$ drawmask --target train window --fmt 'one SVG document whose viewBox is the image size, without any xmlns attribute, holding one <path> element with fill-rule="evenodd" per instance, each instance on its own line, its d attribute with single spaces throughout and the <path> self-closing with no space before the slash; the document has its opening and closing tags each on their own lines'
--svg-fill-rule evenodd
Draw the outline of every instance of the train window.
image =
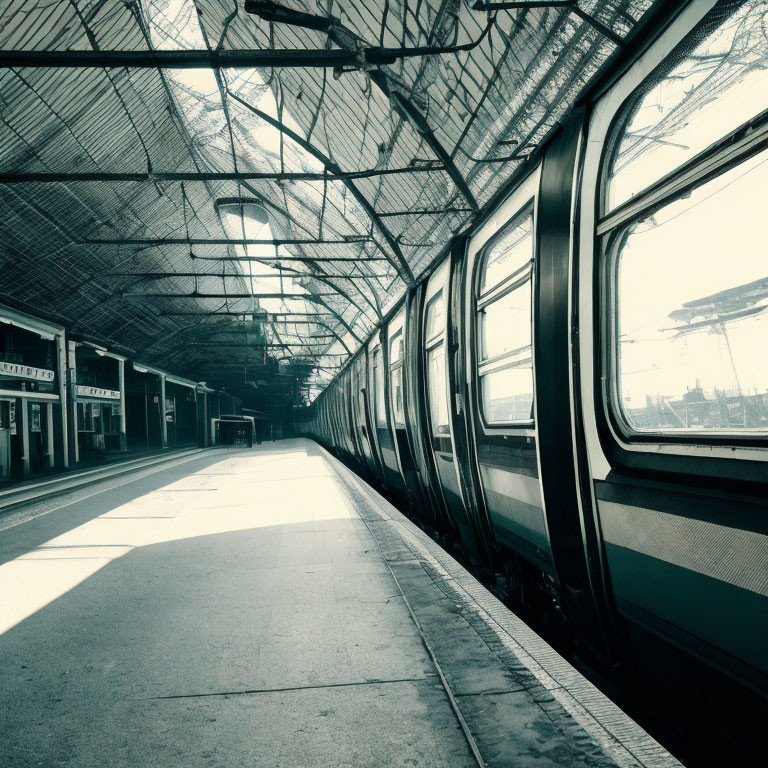
<svg viewBox="0 0 768 768">
<path fill-rule="evenodd" d="M 768 357 L 754 352 L 763 347 L 768 336 L 768 264 L 764 248 L 755 247 L 765 239 L 764 190 L 768 188 L 768 151 L 764 151 L 728 172 L 693 190 L 688 197 L 673 200 L 651 215 L 634 223 L 624 232 L 617 251 L 616 302 L 617 360 L 620 402 L 624 418 L 634 430 L 723 430 L 768 429 Z"/>
<path fill-rule="evenodd" d="M 437 437 L 445 437 L 450 435 L 448 404 L 448 392 L 446 376 L 446 360 L 444 343 L 445 323 L 445 296 L 441 289 L 430 301 L 426 308 L 427 365 L 428 387 L 430 418 L 433 435 Z"/>
<path fill-rule="evenodd" d="M 426 316 L 426 340 L 427 344 L 445 332 L 445 301 L 442 288 L 430 301 L 427 307 Z"/>
<path fill-rule="evenodd" d="M 450 434 L 448 407 L 448 395 L 446 377 L 446 362 L 444 344 L 440 344 L 428 352 L 428 368 L 429 382 L 430 414 L 433 434 L 438 437 L 444 437 Z"/>
<path fill-rule="evenodd" d="M 483 402 L 485 406 L 485 418 L 490 423 L 528 422 L 532 420 L 532 406 L 533 402 L 532 385 L 532 373 L 530 365 L 513 368 L 506 368 L 483 376 L 481 380 Z"/>
<path fill-rule="evenodd" d="M 533 401 L 532 338 L 532 293 L 533 215 L 532 206 L 527 206 L 491 243 L 482 257 L 478 282 L 479 294 L 477 301 L 478 373 L 483 415 L 488 424 L 496 425 L 532 422 Z"/>
<path fill-rule="evenodd" d="M 373 365 L 375 390 L 375 399 L 376 423 L 379 428 L 387 428 L 384 370 L 381 361 L 381 349 L 377 348 L 374 353 L 374 361 Z"/>
<path fill-rule="evenodd" d="M 503 233 L 501 237 L 497 237 L 484 255 L 480 283 L 480 295 L 484 294 L 510 276 L 529 266 L 533 258 L 533 222 L 532 211 L 528 209 L 517 216 Z"/>
<path fill-rule="evenodd" d="M 620 124 L 617 148 L 606 175 L 605 206 L 614 206 L 634 195 L 633 205 L 603 221 L 597 231 L 603 237 L 609 336 L 607 398 L 626 436 L 649 434 L 692 437 L 721 436 L 768 434 L 768 358 L 759 351 L 768 333 L 768 266 L 765 249 L 764 195 L 768 184 L 768 150 L 764 149 L 768 112 L 752 120 L 764 104 L 768 87 L 768 45 L 761 29 L 765 3 L 748 2 L 730 16 L 710 17 L 695 36 L 694 48 L 672 56 L 674 64 L 668 75 L 647 84 L 630 119 Z M 658 121 L 641 123 L 639 114 L 657 113 Z M 751 121 L 750 129 L 731 135 L 744 121 Z M 664 175 L 679 165 L 681 174 Z"/>
<path fill-rule="evenodd" d="M 391 378 L 390 382 L 391 388 L 393 418 L 396 427 L 405 427 L 405 421 L 403 395 L 403 334 L 401 329 L 392 338 L 390 342 L 390 358 Z"/>
<path fill-rule="evenodd" d="M 492 359 L 502 355 L 525 351 L 530 355 L 531 335 L 531 295 L 530 280 L 526 279 L 521 285 L 505 294 L 500 298 L 484 307 L 479 316 L 480 344 L 480 360 Z"/>
<path fill-rule="evenodd" d="M 697 33 L 687 51 L 672 57 L 666 72 L 649 79 L 626 115 L 623 130 L 615 146 L 606 191 L 606 209 L 611 210 L 625 202 L 755 116 L 766 108 L 765 95 L 768 91 L 768 46 L 766 42 L 765 0 L 753 0 L 725 18 L 715 16 Z"/>
</svg>

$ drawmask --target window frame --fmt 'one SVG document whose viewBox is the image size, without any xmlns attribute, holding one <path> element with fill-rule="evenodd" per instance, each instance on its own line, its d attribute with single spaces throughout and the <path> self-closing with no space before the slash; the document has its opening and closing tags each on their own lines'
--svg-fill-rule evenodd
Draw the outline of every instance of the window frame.
<svg viewBox="0 0 768 768">
<path fill-rule="evenodd" d="M 605 458 L 600 461 L 600 477 L 613 464 L 632 470 L 672 471 L 697 476 L 712 475 L 738 482 L 764 480 L 765 464 L 768 460 L 768 439 L 750 434 L 722 433 L 671 433 L 624 431 L 613 406 L 620 407 L 614 363 L 607 356 L 615 354 L 613 319 L 615 313 L 611 250 L 617 248 L 617 234 L 627 230 L 632 223 L 724 173 L 768 147 L 768 110 L 763 110 L 607 214 L 603 214 L 607 176 L 614 149 L 636 100 L 644 98 L 648 81 L 673 68 L 675 54 L 690 47 L 691 41 L 714 18 L 715 3 L 700 1 L 686 7 L 595 104 L 590 116 L 580 189 L 584 200 L 593 202 L 581 207 L 577 240 L 580 253 L 578 301 L 581 331 L 578 343 L 583 364 L 578 374 L 581 382 L 583 415 L 590 451 L 596 450 L 598 440 Z"/>
<path fill-rule="evenodd" d="M 768 446 L 768 432 L 759 432 L 693 431 L 638 430 L 631 425 L 623 412 L 620 392 L 621 370 L 617 343 L 619 306 L 618 271 L 621 247 L 626 241 L 634 224 L 661 209 L 684 198 L 687 194 L 735 168 L 768 148 L 768 109 L 762 111 L 644 189 L 628 201 L 604 214 L 609 177 L 616 150 L 631 117 L 636 104 L 644 98 L 649 84 L 658 78 L 660 73 L 675 68 L 675 54 L 690 45 L 690 40 L 706 22 L 706 18 L 693 29 L 631 93 L 618 110 L 608 130 L 608 139 L 599 170 L 597 237 L 596 253 L 599 259 L 601 321 L 600 326 L 600 373 L 603 407 L 615 433 L 627 444 L 738 445 Z"/>
<path fill-rule="evenodd" d="M 534 319 L 536 246 L 536 211 L 537 195 L 532 193 L 524 198 L 524 202 L 516 206 L 513 212 L 498 229 L 478 250 L 474 259 L 472 284 L 472 315 L 471 322 L 473 345 L 472 365 L 475 397 L 480 424 L 486 434 L 503 430 L 529 434 L 535 429 Z M 501 300 L 514 291 L 523 288 L 527 283 L 530 294 L 530 335 L 532 397 L 531 418 L 523 420 L 490 421 L 487 416 L 482 384 L 484 376 L 516 367 L 514 359 L 516 351 L 512 350 L 483 360 L 480 353 L 480 345 L 483 335 L 481 327 L 481 314 L 485 308 Z M 531 220 L 532 258 L 485 291 L 481 293 L 482 277 L 488 254 L 514 225 L 529 215 Z"/>
</svg>

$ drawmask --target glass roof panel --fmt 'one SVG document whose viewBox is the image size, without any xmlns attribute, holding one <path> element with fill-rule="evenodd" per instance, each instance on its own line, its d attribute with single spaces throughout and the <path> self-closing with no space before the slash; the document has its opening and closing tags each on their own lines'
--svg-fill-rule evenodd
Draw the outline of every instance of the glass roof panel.
<svg viewBox="0 0 768 768">
<path fill-rule="evenodd" d="M 406 6 L 386 0 L 284 0 L 284 7 L 331 18 L 334 34 L 265 20 L 228 0 L 140 0 L 136 3 L 63 3 L 52 16 L 48 0 L 0 1 L 0 50 L 156 53 L 195 52 L 253 56 L 269 50 L 288 53 L 354 54 L 353 65 L 258 67 L 251 61 L 219 67 L 8 68 L 0 71 L 0 172 L 54 174 L 56 181 L 0 185 L 5 224 L 0 272 L 18 300 L 67 320 L 78 330 L 162 363 L 210 312 L 230 319 L 237 313 L 315 313 L 354 352 L 419 275 L 441 256 L 451 239 L 467 227 L 581 96 L 635 26 L 656 3 L 652 0 L 580 0 L 578 7 L 600 27 L 565 7 L 476 11 L 467 3 L 427 0 Z M 329 356 L 300 355 L 313 382 L 326 384 L 343 361 L 344 346 L 319 326 L 304 329 Z M 231 221 L 215 204 L 225 198 L 252 198 L 268 211 L 268 229 L 256 237 L 255 222 Z M 379 67 L 357 65 L 369 49 L 376 46 L 441 47 L 441 53 L 402 57 Z M 246 238 L 288 241 L 276 246 L 226 242 Z"/>
</svg>

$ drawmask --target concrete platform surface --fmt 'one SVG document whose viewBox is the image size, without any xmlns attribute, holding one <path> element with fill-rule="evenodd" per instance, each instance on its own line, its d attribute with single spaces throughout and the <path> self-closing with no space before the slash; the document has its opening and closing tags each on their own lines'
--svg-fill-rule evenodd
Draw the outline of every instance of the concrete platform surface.
<svg viewBox="0 0 768 768">
<path fill-rule="evenodd" d="M 676 761 L 544 643 L 433 542 L 350 471 L 309 440 L 288 440 L 248 450 L 210 451 L 184 463 L 22 518 L 0 534 L 0 766 L 238 767 L 413 766 L 674 766 Z"/>
</svg>

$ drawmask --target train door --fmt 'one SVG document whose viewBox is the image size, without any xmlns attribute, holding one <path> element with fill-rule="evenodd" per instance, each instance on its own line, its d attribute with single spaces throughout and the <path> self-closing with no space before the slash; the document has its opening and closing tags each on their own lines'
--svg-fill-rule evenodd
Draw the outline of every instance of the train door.
<svg viewBox="0 0 768 768">
<path fill-rule="evenodd" d="M 457 467 L 453 435 L 450 402 L 451 398 L 448 356 L 448 315 L 450 287 L 450 257 L 441 264 L 428 280 L 424 302 L 424 369 L 426 373 L 426 395 L 429 418 L 428 432 L 432 463 L 436 477 L 436 485 L 449 523 L 465 541 L 474 542 L 474 537 L 466 510 Z"/>
<path fill-rule="evenodd" d="M 407 302 L 396 314 L 389 324 L 388 332 L 389 356 L 389 385 L 391 424 L 396 457 L 402 479 L 411 504 L 419 508 L 423 507 L 421 488 L 412 454 L 406 418 L 407 398 L 406 365 L 406 353 L 408 346 L 406 319 Z"/>
<path fill-rule="evenodd" d="M 355 451 L 353 445 L 354 437 L 351 433 L 349 423 L 349 414 L 347 394 L 347 376 L 344 373 L 337 381 L 337 389 L 340 435 L 340 448 L 348 455 L 355 456 Z"/>
<path fill-rule="evenodd" d="M 334 389 L 334 396 L 336 417 L 337 435 L 337 445 L 339 450 L 348 454 L 347 436 L 345 433 L 345 419 L 344 396 L 343 382 L 340 379 L 336 381 Z"/>
<path fill-rule="evenodd" d="M 426 386 L 424 347 L 424 331 L 422 319 L 422 312 L 424 304 L 425 286 L 421 284 L 408 294 L 406 306 L 406 371 L 405 375 L 406 387 L 406 431 L 416 474 L 416 480 L 422 496 L 424 518 L 430 517 L 438 527 L 446 528 L 448 522 L 444 509 L 436 474 L 434 470 L 429 439 L 429 421 Z"/>
<path fill-rule="evenodd" d="M 378 475 L 378 469 L 372 444 L 372 430 L 368 412 L 366 395 L 367 389 L 367 356 L 365 348 L 354 363 L 354 379 L 353 394 L 359 440 L 362 450 L 363 457 L 368 469 L 374 476 Z"/>
<path fill-rule="evenodd" d="M 464 326 L 468 389 L 468 413 L 473 425 L 477 466 L 484 505 L 495 540 L 517 553 L 553 579 L 555 574 L 539 479 L 534 401 L 533 343 L 533 307 L 535 206 L 539 177 L 538 168 L 512 194 L 468 243 L 465 285 Z"/>
<path fill-rule="evenodd" d="M 393 434 L 390 428 L 388 408 L 387 404 L 388 382 L 389 378 L 387 360 L 386 335 L 383 331 L 372 345 L 373 357 L 373 396 L 375 423 L 375 432 L 382 462 L 382 467 L 387 486 L 400 492 L 404 491 Z"/>
<path fill-rule="evenodd" d="M 353 374 L 353 366 L 349 366 L 342 377 L 341 384 L 341 390 L 343 398 L 344 434 L 348 452 L 361 464 L 361 469 L 364 460 L 362 448 L 359 442 L 360 434 L 356 426 L 356 417 L 354 405 Z"/>
<path fill-rule="evenodd" d="M 345 387 L 347 391 L 347 400 L 350 425 L 350 434 L 349 438 L 354 450 L 354 453 L 361 465 L 361 469 L 364 469 L 367 463 L 365 457 L 365 450 L 362 439 L 363 438 L 359 422 L 357 407 L 357 397 L 356 393 L 357 385 L 357 370 L 356 365 L 357 361 L 353 359 L 345 375 Z"/>
<path fill-rule="evenodd" d="M 327 422 L 329 444 L 331 448 L 335 448 L 337 444 L 336 440 L 335 405 L 335 398 L 332 386 L 329 386 L 326 391 L 325 399 Z"/>
<path fill-rule="evenodd" d="M 345 441 L 343 415 L 343 392 L 340 381 L 338 379 L 333 386 L 333 400 L 335 432 L 335 445 L 339 451 L 346 452 Z"/>
<path fill-rule="evenodd" d="M 374 454 L 377 468 L 377 477 L 386 488 L 387 480 L 379 438 L 378 429 L 379 418 L 377 400 L 377 388 L 379 380 L 378 373 L 381 361 L 380 344 L 377 336 L 369 343 L 366 350 L 367 356 L 367 362 L 366 379 L 367 385 L 365 394 L 366 410 L 370 427 L 369 433 L 371 437 L 371 447 Z"/>
<path fill-rule="evenodd" d="M 729 733 L 732 742 L 722 754 L 707 753 L 717 764 L 752 764 L 755 758 L 741 752 L 746 743 L 761 752 L 768 679 L 768 373 L 764 344 L 768 334 L 768 264 L 765 247 L 765 191 L 768 187 L 768 49 L 765 36 L 765 3 L 754 0 L 744 3 L 691 2 L 596 104 L 589 125 L 583 165 L 578 274 L 578 377 L 575 391 L 586 438 L 590 484 L 585 500 L 597 516 L 605 565 L 617 611 L 642 673 L 638 677 L 655 690 L 655 700 L 666 702 L 673 687 L 680 717 L 690 708 L 698 714 L 701 743 L 710 746 L 710 728 Z"/>
<path fill-rule="evenodd" d="M 336 414 L 335 412 L 336 404 L 335 385 L 328 385 L 326 397 L 327 419 L 330 447 L 335 448 L 338 446 L 337 437 Z"/>
<path fill-rule="evenodd" d="M 321 423 L 324 431 L 322 436 L 328 446 L 332 446 L 333 442 L 330 408 L 330 393 L 327 389 L 322 396 L 322 402 L 321 406 L 322 410 L 322 421 Z"/>
</svg>

